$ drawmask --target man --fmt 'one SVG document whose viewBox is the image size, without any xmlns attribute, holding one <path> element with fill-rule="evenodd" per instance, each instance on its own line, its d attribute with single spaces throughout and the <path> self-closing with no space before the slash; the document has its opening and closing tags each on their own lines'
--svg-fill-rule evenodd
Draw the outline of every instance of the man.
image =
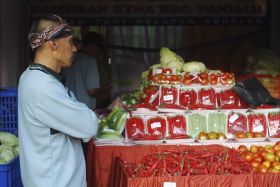
<svg viewBox="0 0 280 187">
<path fill-rule="evenodd" d="M 82 46 L 79 53 L 75 57 L 74 61 L 71 67 L 65 68 L 63 72 L 66 78 L 66 84 L 69 89 L 73 91 L 78 101 L 85 103 L 88 107 L 94 110 L 97 106 L 96 98 L 98 97 L 101 101 L 108 92 L 110 96 L 109 85 L 108 87 L 109 81 L 108 75 L 104 80 L 104 76 L 110 74 L 110 70 L 109 72 L 106 68 L 106 72 L 104 73 L 105 64 L 102 64 L 105 58 L 101 58 L 101 48 L 103 45 L 103 39 L 101 35 L 95 32 L 87 32 L 83 38 Z M 106 84 L 103 83 L 105 79 Z"/>
<path fill-rule="evenodd" d="M 72 41 L 72 32 L 71 28 L 66 22 L 56 15 L 53 15 L 42 18 L 35 23 L 31 29 L 29 37 L 30 45 L 35 52 L 34 63 L 30 65 L 20 77 L 18 92 L 19 101 L 18 105 L 19 115 L 20 164 L 21 174 L 24 186 L 29 187 L 86 187 L 86 174 L 84 157 L 80 139 L 88 140 L 96 134 L 98 124 L 96 115 L 84 104 L 77 101 L 72 93 L 64 85 L 63 79 L 59 74 L 62 68 L 70 66 L 76 49 Z"/>
</svg>

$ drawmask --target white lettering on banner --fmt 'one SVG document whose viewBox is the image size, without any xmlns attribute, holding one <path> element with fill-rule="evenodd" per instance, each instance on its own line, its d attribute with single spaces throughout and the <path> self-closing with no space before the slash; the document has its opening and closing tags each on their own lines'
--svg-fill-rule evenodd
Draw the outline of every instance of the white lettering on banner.
<svg viewBox="0 0 280 187">
<path fill-rule="evenodd" d="M 176 183 L 174 182 L 164 182 L 164 183 L 163 187 L 176 187 Z"/>
<path fill-rule="evenodd" d="M 161 123 L 159 122 L 155 122 L 151 124 L 151 129 L 158 128 L 159 128 L 161 127 Z"/>
</svg>

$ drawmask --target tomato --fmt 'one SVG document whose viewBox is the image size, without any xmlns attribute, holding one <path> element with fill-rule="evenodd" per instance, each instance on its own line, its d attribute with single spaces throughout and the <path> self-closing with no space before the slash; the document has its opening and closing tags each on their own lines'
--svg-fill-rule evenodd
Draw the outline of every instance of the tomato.
<svg viewBox="0 0 280 187">
<path fill-rule="evenodd" d="M 216 78 L 211 78 L 210 81 L 211 86 L 212 85 L 216 85 L 218 83 L 218 79 Z"/>
<path fill-rule="evenodd" d="M 246 133 L 244 132 L 237 132 L 235 135 L 235 137 L 239 139 L 246 138 Z"/>
<path fill-rule="evenodd" d="M 274 162 L 272 162 L 271 165 L 273 167 L 277 165 L 279 165 L 280 167 L 280 162 L 276 161 Z"/>
<path fill-rule="evenodd" d="M 208 80 L 208 73 L 206 71 L 201 73 L 198 75 L 202 78 L 207 78 Z"/>
<path fill-rule="evenodd" d="M 266 152 L 274 154 L 275 152 L 276 151 L 272 148 L 268 148 L 267 150 L 266 148 Z"/>
<path fill-rule="evenodd" d="M 208 85 L 209 83 L 209 81 L 207 77 L 206 78 L 202 78 L 201 81 L 201 85 Z"/>
<path fill-rule="evenodd" d="M 252 153 L 254 159 L 255 158 L 259 157 L 259 156 L 258 152 L 256 153 Z"/>
<path fill-rule="evenodd" d="M 240 154 L 245 153 L 243 152 L 248 151 L 247 147 L 244 145 L 240 145 L 237 150 Z"/>
<path fill-rule="evenodd" d="M 250 148 L 250 152 L 253 153 L 257 153 L 258 151 L 258 147 L 256 145 L 252 145 Z"/>
<path fill-rule="evenodd" d="M 264 157 L 266 161 L 273 162 L 275 161 L 275 155 L 272 153 L 266 153 L 265 157 Z"/>
<path fill-rule="evenodd" d="M 263 161 L 261 165 L 265 166 L 266 168 L 270 168 L 271 164 L 269 161 Z"/>
<path fill-rule="evenodd" d="M 266 151 L 265 150 L 265 148 L 261 146 L 258 146 L 258 152 Z"/>
<path fill-rule="evenodd" d="M 249 138 L 254 138 L 255 136 L 253 132 L 246 132 L 246 137 Z"/>
<path fill-rule="evenodd" d="M 184 85 L 191 85 L 192 81 L 191 80 L 187 78 L 183 78 L 182 83 Z"/>
<path fill-rule="evenodd" d="M 252 161 L 260 162 L 261 164 L 262 160 L 258 155 L 258 157 L 254 157 L 253 155 L 253 160 Z"/>
<path fill-rule="evenodd" d="M 260 162 L 255 161 L 251 161 L 251 163 L 250 163 L 252 167 L 257 168 L 260 166 Z"/>
<path fill-rule="evenodd" d="M 276 145 L 280 145 L 280 141 L 278 141 L 274 144 Z"/>
<path fill-rule="evenodd" d="M 279 145 L 274 145 L 273 148 L 275 151 L 280 151 L 280 145 L 278 144 Z"/>
<path fill-rule="evenodd" d="M 275 152 L 275 156 L 278 157 L 280 157 L 280 150 L 279 150 Z"/>
<path fill-rule="evenodd" d="M 261 165 L 257 168 L 257 170 L 258 172 L 264 174 L 268 173 L 268 170 L 265 166 Z"/>
<path fill-rule="evenodd" d="M 278 161 L 278 164 L 276 164 L 272 165 L 272 167 L 279 170 L 280 172 L 280 163 Z"/>
<path fill-rule="evenodd" d="M 275 174 L 279 173 L 279 169 L 273 168 L 269 168 L 268 172 L 271 173 L 277 173 Z"/>
<path fill-rule="evenodd" d="M 262 160 L 265 160 L 266 151 L 263 151 L 259 152 L 259 155 Z"/>
<path fill-rule="evenodd" d="M 242 154 L 242 157 L 245 161 L 250 162 L 253 160 L 253 157 L 252 153 L 245 151 L 247 152 L 243 152 Z"/>
</svg>

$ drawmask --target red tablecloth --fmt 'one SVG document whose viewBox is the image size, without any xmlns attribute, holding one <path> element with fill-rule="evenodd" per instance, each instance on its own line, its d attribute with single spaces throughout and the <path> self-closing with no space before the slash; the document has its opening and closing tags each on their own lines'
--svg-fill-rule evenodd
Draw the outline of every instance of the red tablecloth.
<svg viewBox="0 0 280 187">
<path fill-rule="evenodd" d="M 128 162 L 136 162 L 144 155 L 165 150 L 183 150 L 189 145 L 145 145 L 119 146 L 96 146 L 92 140 L 88 144 L 87 167 L 87 177 L 88 187 L 96 187 L 119 186 L 113 182 L 119 180 L 121 186 L 131 186 L 135 187 L 137 186 L 146 187 L 156 186 L 163 187 L 163 182 L 172 181 L 177 183 L 177 187 L 181 186 L 212 187 L 224 187 L 226 186 L 231 187 L 235 186 L 240 187 L 253 187 L 257 186 L 261 187 L 275 187 L 280 186 L 280 174 L 268 174 L 264 175 L 260 174 L 242 175 L 216 176 L 201 176 L 160 178 L 156 177 L 145 178 L 139 179 L 126 177 L 119 164 L 116 160 L 117 157 Z M 212 148 L 216 148 L 214 144 Z"/>
</svg>

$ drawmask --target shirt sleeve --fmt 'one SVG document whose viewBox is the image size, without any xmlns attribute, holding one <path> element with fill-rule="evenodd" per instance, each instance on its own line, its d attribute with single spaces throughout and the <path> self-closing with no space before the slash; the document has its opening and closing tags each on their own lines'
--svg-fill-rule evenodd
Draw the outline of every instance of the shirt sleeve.
<svg viewBox="0 0 280 187">
<path fill-rule="evenodd" d="M 69 96 L 66 89 L 58 82 L 52 81 L 45 90 L 41 90 L 40 95 L 41 99 L 36 99 L 35 108 L 36 106 L 35 114 L 36 118 L 42 123 L 49 127 L 61 132 L 77 138 L 86 139 L 90 138 L 96 135 L 98 127 L 98 120 L 96 114 L 91 110 L 84 104 L 77 101 Z"/>
<path fill-rule="evenodd" d="M 87 66 L 85 71 L 87 72 L 86 80 L 86 84 L 87 90 L 96 89 L 94 88 L 99 88 L 100 86 L 100 77 L 98 69 L 97 63 L 95 59 L 93 59 L 87 62 Z"/>
</svg>

